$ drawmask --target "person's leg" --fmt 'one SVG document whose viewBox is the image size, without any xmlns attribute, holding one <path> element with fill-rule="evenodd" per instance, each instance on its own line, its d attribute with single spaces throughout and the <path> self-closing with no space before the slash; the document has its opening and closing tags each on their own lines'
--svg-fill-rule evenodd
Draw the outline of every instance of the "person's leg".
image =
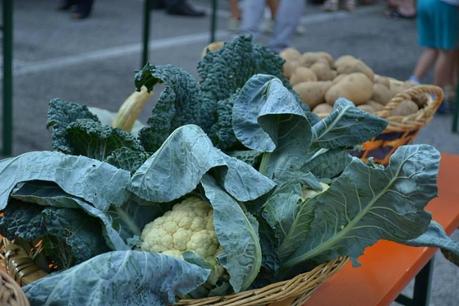
<svg viewBox="0 0 459 306">
<path fill-rule="evenodd" d="M 194 17 L 201 17 L 205 16 L 205 12 L 196 9 L 190 4 L 185 0 L 165 0 L 166 10 L 167 13 L 171 15 L 187 16 Z"/>
<path fill-rule="evenodd" d="M 240 29 L 242 33 L 252 34 L 255 37 L 257 37 L 259 33 L 259 28 L 264 16 L 265 0 L 247 0 L 242 2 L 241 21 L 241 25 Z"/>
<path fill-rule="evenodd" d="M 412 76 L 413 80 L 420 82 L 433 65 L 438 55 L 438 51 L 435 49 L 429 48 L 425 48 L 418 60 Z"/>
<path fill-rule="evenodd" d="M 439 53 L 438 58 L 436 62 L 434 73 L 434 84 L 438 86 L 443 87 L 448 85 L 452 85 L 454 81 L 455 63 L 455 51 L 445 50 L 440 50 Z"/>
<path fill-rule="evenodd" d="M 73 16 L 76 19 L 84 19 L 90 16 L 92 9 L 94 1 L 95 0 L 78 0 L 76 5 L 76 11 Z"/>
<path fill-rule="evenodd" d="M 277 14 L 273 37 L 272 38 L 268 46 L 274 50 L 279 51 L 289 46 L 292 37 L 295 32 L 297 27 L 304 12 L 305 6 L 305 0 L 281 0 Z"/>
<path fill-rule="evenodd" d="M 240 20 L 241 18 L 241 13 L 239 7 L 238 0 L 229 0 L 230 4 L 231 19 L 232 18 L 236 20 Z"/>
<path fill-rule="evenodd" d="M 279 0 L 266 0 L 266 3 L 270 11 L 271 15 L 271 19 L 273 19 L 274 20 L 278 10 L 279 4 Z"/>
</svg>

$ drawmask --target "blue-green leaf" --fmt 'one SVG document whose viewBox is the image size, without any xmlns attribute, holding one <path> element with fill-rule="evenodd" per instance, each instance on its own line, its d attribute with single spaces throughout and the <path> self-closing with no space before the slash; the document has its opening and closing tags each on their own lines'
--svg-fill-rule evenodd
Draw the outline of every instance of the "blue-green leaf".
<svg viewBox="0 0 459 306">
<path fill-rule="evenodd" d="M 280 80 L 268 75 L 255 75 L 243 87 L 233 106 L 233 127 L 236 137 L 248 148 L 261 152 L 270 152 L 270 154 L 264 153 L 260 167 L 260 171 L 267 176 L 275 179 L 283 173 L 296 170 L 300 167 L 311 142 L 311 127 L 304 111 L 293 94 L 284 86 Z"/>
<path fill-rule="evenodd" d="M 196 188 L 204 174 L 215 168 L 222 168 L 215 171 L 219 181 L 230 194 L 240 201 L 247 201 L 255 199 L 271 190 L 274 186 L 273 182 L 259 173 L 251 166 L 234 158 L 228 156 L 215 147 L 202 129 L 195 125 L 185 125 L 175 130 L 162 145 L 159 150 L 148 159 L 134 174 L 131 180 L 130 190 L 139 197 L 149 201 L 161 203 L 173 201 L 191 192 Z"/>
<path fill-rule="evenodd" d="M 399 242 L 412 246 L 419 246 L 438 247 L 445 250 L 449 251 L 459 257 L 459 243 L 451 239 L 446 233 L 440 224 L 432 220 L 429 226 L 425 232 L 416 238 L 409 240 Z"/>
<path fill-rule="evenodd" d="M 205 192 L 205 196 L 209 199 L 213 209 L 213 221 L 218 240 L 222 248 L 217 257 L 221 265 L 224 266 L 230 276 L 230 283 L 235 292 L 239 292 L 246 289 L 250 286 L 257 276 L 261 266 L 262 256 L 257 225 L 253 226 L 256 220 L 245 214 L 237 202 L 216 184 L 215 180 L 211 176 L 205 175 L 201 182 Z"/>
<path fill-rule="evenodd" d="M 380 134 L 387 127 L 387 121 L 363 111 L 358 108 L 350 101 L 344 98 L 340 98 L 336 102 L 332 111 L 328 116 L 313 125 L 313 142 L 320 147 L 329 149 L 340 148 L 349 148 L 362 143 Z"/>
<path fill-rule="evenodd" d="M 165 306 L 174 304 L 177 296 L 183 296 L 198 287 L 206 281 L 210 271 L 172 257 L 154 253 L 135 251 L 115 251 L 102 254 L 60 273 L 56 273 L 41 279 L 23 288 L 25 293 L 32 305 L 64 305 L 97 306 L 109 305 L 114 306 L 127 306 L 146 305 Z"/>
<path fill-rule="evenodd" d="M 313 209 L 314 218 L 309 228 L 306 239 L 300 244 L 294 254 L 283 262 L 283 267 L 288 269 L 306 261 L 323 262 L 341 256 L 348 256 L 356 262 L 357 257 L 361 255 L 364 249 L 380 239 L 393 240 L 397 241 L 413 239 L 425 232 L 432 216 L 422 209 L 437 193 L 436 180 L 440 155 L 436 149 L 427 145 L 401 146 L 393 155 L 387 168 L 381 169 L 368 166 L 355 157 L 340 177 L 336 179 L 328 190 L 309 201 L 308 205 Z"/>
<path fill-rule="evenodd" d="M 0 161 L 0 175 L 2 178 L 2 184 L 0 184 L 0 211 L 6 207 L 10 193 L 18 183 L 37 180 L 42 181 L 54 182 L 63 190 L 69 194 L 83 199 L 103 211 L 107 210 L 111 204 L 118 205 L 122 205 L 126 200 L 128 195 L 127 188 L 130 176 L 129 172 L 114 167 L 106 163 L 85 157 L 68 155 L 57 152 L 42 151 L 25 153 L 16 157 Z"/>
</svg>

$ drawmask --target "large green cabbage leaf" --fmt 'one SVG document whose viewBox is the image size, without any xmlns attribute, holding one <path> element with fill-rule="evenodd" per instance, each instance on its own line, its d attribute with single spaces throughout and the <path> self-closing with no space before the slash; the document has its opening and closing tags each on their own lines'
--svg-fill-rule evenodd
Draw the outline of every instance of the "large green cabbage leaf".
<svg viewBox="0 0 459 306">
<path fill-rule="evenodd" d="M 387 126 L 387 121 L 356 108 L 354 104 L 344 98 L 339 98 L 335 103 L 332 111 L 329 115 L 313 125 L 312 131 L 314 144 L 322 148 L 332 149 L 341 148 L 351 148 L 368 140 L 369 135 L 379 135 Z"/>
<path fill-rule="evenodd" d="M 66 305 L 99 306 L 105 305 L 118 306 L 152 305 L 157 306 L 166 306 L 174 304 L 177 296 L 183 296 L 195 289 L 206 281 L 210 271 L 200 267 L 172 257 L 154 253 L 135 251 L 116 251 L 102 254 L 60 273 L 52 274 L 33 283 L 23 288 L 26 295 L 32 305 Z"/>
<path fill-rule="evenodd" d="M 448 237 L 448 236 L 440 224 L 433 220 L 432 220 L 429 225 L 427 229 L 424 233 L 417 237 L 413 239 L 409 240 L 403 240 L 397 241 L 406 245 L 415 246 L 422 246 L 439 247 L 444 250 L 451 252 L 459 259 L 459 242 L 457 242 Z"/>
<path fill-rule="evenodd" d="M 7 205 L 10 194 L 17 184 L 24 182 L 36 180 L 54 182 L 67 193 L 73 196 L 81 198 L 103 211 L 107 210 L 112 205 L 120 206 L 127 200 L 128 196 L 127 187 L 129 182 L 130 176 L 129 172 L 117 168 L 106 163 L 82 156 L 77 156 L 67 155 L 57 152 L 41 151 L 43 152 L 30 152 L 11 158 L 0 161 L 0 175 L 2 179 L 0 186 L 0 210 L 3 210 Z"/>
<path fill-rule="evenodd" d="M 186 125 L 177 129 L 170 135 L 157 152 L 150 157 L 132 176 L 129 190 L 141 198 L 153 202 L 169 202 L 177 199 L 193 191 L 198 185 L 204 175 L 212 169 L 217 168 L 215 174 L 227 192 L 240 201 L 253 200 L 270 191 L 274 186 L 273 182 L 259 173 L 249 165 L 239 160 L 230 157 L 214 147 L 207 135 L 198 125 Z"/>
<path fill-rule="evenodd" d="M 265 152 L 259 170 L 268 177 L 276 179 L 281 178 L 290 172 L 298 169 L 304 159 L 312 138 L 311 127 L 302 108 L 293 94 L 285 87 L 279 79 L 268 75 L 256 75 L 249 80 L 241 90 L 240 94 L 233 107 L 233 128 L 236 136 L 242 144 L 251 149 L 261 152 Z"/>
<path fill-rule="evenodd" d="M 319 263 L 341 256 L 349 256 L 356 264 L 358 257 L 362 254 L 364 249 L 381 239 L 400 241 L 413 239 L 425 232 L 430 222 L 431 216 L 423 208 L 437 193 L 436 180 L 440 155 L 438 151 L 431 146 L 425 145 L 401 146 L 391 158 L 389 166 L 385 169 L 370 167 L 355 157 L 351 163 L 345 170 L 342 175 L 333 182 L 329 189 L 310 200 L 307 204 L 313 212 L 313 218 L 309 226 L 291 230 L 306 231 L 306 237 L 293 254 L 281 259 L 283 269 L 289 269 L 307 261 Z"/>
<path fill-rule="evenodd" d="M 205 192 L 205 196 L 209 199 L 213 209 L 213 222 L 217 237 L 222 249 L 217 256 L 219 263 L 224 266 L 230 276 L 229 282 L 235 292 L 239 292 L 248 288 L 256 278 L 261 267 L 262 257 L 261 249 L 258 232 L 258 225 L 255 219 L 243 211 L 238 202 L 217 185 L 216 181 L 210 175 L 205 175 L 201 182 Z"/>
</svg>

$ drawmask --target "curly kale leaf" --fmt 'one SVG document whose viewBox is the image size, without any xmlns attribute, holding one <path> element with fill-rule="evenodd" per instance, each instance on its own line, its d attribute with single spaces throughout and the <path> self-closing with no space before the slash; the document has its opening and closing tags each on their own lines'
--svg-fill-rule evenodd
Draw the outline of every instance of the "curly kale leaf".
<svg viewBox="0 0 459 306">
<path fill-rule="evenodd" d="M 122 147 L 112 151 L 111 154 L 107 156 L 106 161 L 116 167 L 122 169 L 129 171 L 133 173 L 148 159 L 150 155 L 146 152 L 125 147 Z"/>
<path fill-rule="evenodd" d="M 98 123 L 99 121 L 96 115 L 92 114 L 86 106 L 71 102 L 69 102 L 59 99 L 54 99 L 49 102 L 48 117 L 47 127 L 52 127 L 52 145 L 53 149 L 69 154 L 73 153 L 68 140 L 66 127 L 71 123 L 79 119 L 89 119 Z"/>
<path fill-rule="evenodd" d="M 234 101 L 238 96 L 237 92 L 230 97 L 224 100 L 218 102 L 216 106 L 216 120 L 213 125 L 212 125 L 208 134 L 215 146 L 223 150 L 227 150 L 237 145 L 239 142 L 236 137 L 233 130 L 232 114 L 233 110 Z"/>
<path fill-rule="evenodd" d="M 88 119 L 79 119 L 69 124 L 69 125 L 66 129 L 66 138 L 73 154 L 78 155 L 82 155 L 102 161 L 106 160 L 109 155 L 117 149 L 124 148 L 139 152 L 144 152 L 143 148 L 133 135 L 120 129 L 115 129 L 92 120 Z"/>
<path fill-rule="evenodd" d="M 200 79 L 200 85 L 202 90 L 214 101 L 223 100 L 227 98 L 234 93 L 237 89 L 241 88 L 252 75 L 256 73 L 257 67 L 257 62 L 254 55 L 252 39 L 248 36 L 240 36 L 232 41 L 225 43 L 223 48 L 215 52 L 209 52 L 198 64 L 197 68 Z"/>
<path fill-rule="evenodd" d="M 140 134 L 140 140 L 145 149 L 150 152 L 156 151 L 173 130 L 180 126 L 187 124 L 195 124 L 199 126 L 209 135 L 216 146 L 223 150 L 227 150 L 239 144 L 232 129 L 232 110 L 234 98 L 237 93 L 252 76 L 258 73 L 268 73 L 281 79 L 288 86 L 288 81 L 283 77 L 282 70 L 283 60 L 275 53 L 253 43 L 250 36 L 240 36 L 225 44 L 223 48 L 215 52 L 209 52 L 199 63 L 197 68 L 199 77 L 199 83 L 192 76 L 181 69 L 170 65 L 162 66 L 154 66 L 148 65 L 136 74 L 136 86 L 139 90 L 144 85 L 151 91 L 157 83 L 164 83 L 167 87 L 161 94 L 148 122 L 149 127 L 142 130 Z"/>
<path fill-rule="evenodd" d="M 213 110 L 208 100 L 204 99 L 201 91 L 196 80 L 188 73 L 180 68 L 171 65 L 153 66 L 147 64 L 136 76 L 136 85 L 138 89 L 143 86 L 147 86 L 148 90 L 152 90 L 155 85 L 160 82 L 165 84 L 166 88 L 161 94 L 157 103 L 152 112 L 152 116 L 148 119 L 147 124 L 149 127 L 145 128 L 140 131 L 139 138 L 142 144 L 147 151 L 152 152 L 156 151 L 170 134 L 176 128 L 189 123 L 198 125 L 204 128 L 208 128 L 213 119 Z"/>
<path fill-rule="evenodd" d="M 17 201 L 11 201 L 4 211 L 4 215 L 0 220 L 0 234 L 12 240 L 18 238 L 33 242 L 37 240 L 43 240 L 44 253 L 61 268 L 65 269 L 109 250 L 102 235 L 93 234 L 101 232 L 101 227 L 99 223 L 78 209 L 48 207 L 46 208 L 28 203 Z"/>
</svg>

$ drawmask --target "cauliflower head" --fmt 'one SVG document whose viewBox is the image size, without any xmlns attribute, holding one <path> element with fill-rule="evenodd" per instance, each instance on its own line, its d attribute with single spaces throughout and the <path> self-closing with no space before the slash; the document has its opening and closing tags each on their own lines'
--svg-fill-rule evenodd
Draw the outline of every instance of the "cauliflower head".
<svg viewBox="0 0 459 306">
<path fill-rule="evenodd" d="M 219 245 L 213 223 L 213 219 L 212 210 L 210 204 L 201 198 L 194 196 L 190 196 L 173 206 L 172 210 L 168 211 L 162 216 L 147 224 L 144 228 L 141 235 L 142 244 L 141 249 L 145 251 L 155 252 L 159 252 L 164 254 L 181 258 L 183 253 L 189 251 L 195 252 L 210 264 L 215 267 L 217 265 L 216 256 Z"/>
</svg>

